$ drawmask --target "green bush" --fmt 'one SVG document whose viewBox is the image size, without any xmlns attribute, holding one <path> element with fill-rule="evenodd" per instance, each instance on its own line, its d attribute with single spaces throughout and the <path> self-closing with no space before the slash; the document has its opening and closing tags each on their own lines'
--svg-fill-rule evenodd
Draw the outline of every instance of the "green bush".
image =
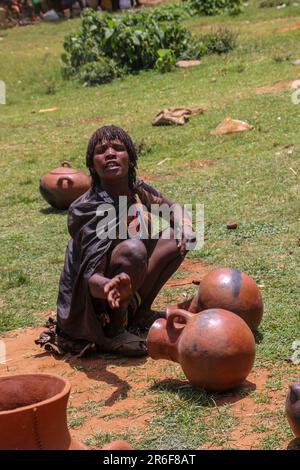
<svg viewBox="0 0 300 470">
<path fill-rule="evenodd" d="M 81 23 L 78 30 L 66 38 L 64 42 L 64 51 L 62 58 L 64 63 L 63 74 L 65 78 L 74 78 L 87 85 L 93 85 L 107 83 L 117 76 L 128 73 L 134 73 L 140 70 L 155 68 L 163 72 L 170 70 L 177 59 L 198 59 L 208 53 L 218 53 L 227 52 L 234 47 L 233 34 L 226 30 L 198 38 L 194 38 L 186 28 L 178 22 L 158 22 L 152 13 L 127 13 L 123 15 L 112 16 L 108 14 L 101 15 L 91 9 L 85 9 L 81 17 Z"/>
<path fill-rule="evenodd" d="M 192 8 L 200 14 L 210 16 L 219 14 L 223 12 L 227 12 L 231 14 L 237 14 L 241 12 L 243 3 L 242 0 L 190 0 L 189 2 Z"/>
<path fill-rule="evenodd" d="M 190 32 L 178 22 L 174 23 L 159 24 L 152 15 L 147 13 L 127 14 L 121 16 L 101 15 L 89 9 L 84 9 L 81 24 L 77 32 L 67 37 L 64 42 L 64 53 L 62 57 L 64 64 L 63 73 L 66 78 L 76 77 L 82 80 L 82 73 L 86 80 L 88 71 L 92 72 L 93 68 L 99 60 L 102 64 L 95 73 L 92 80 L 94 83 L 96 75 L 102 75 L 102 68 L 106 69 L 103 74 L 106 78 L 113 75 L 112 71 L 113 67 L 107 72 L 108 63 L 103 64 L 103 56 L 114 61 L 115 67 L 118 71 L 122 70 L 126 73 L 132 73 L 140 70 L 153 68 L 157 60 L 157 51 L 163 49 L 171 49 L 176 58 L 180 57 L 188 48 L 189 52 L 196 43 Z M 195 58 L 199 57 L 199 51 L 196 46 L 194 50 Z M 84 73 L 80 72 L 84 66 Z M 94 64 L 86 67 L 86 64 Z"/>
<path fill-rule="evenodd" d="M 189 18 L 193 16 L 194 12 L 191 6 L 189 1 L 185 1 L 180 3 L 162 4 L 153 9 L 151 13 L 156 21 L 161 22 L 172 21 L 176 21 Z"/>
<path fill-rule="evenodd" d="M 121 75 L 121 71 L 120 71 L 113 60 L 102 57 L 95 62 L 91 62 L 83 65 L 80 69 L 78 76 L 79 81 L 88 86 L 94 86 L 100 84 L 109 83 L 115 78 Z"/>
<path fill-rule="evenodd" d="M 218 54 L 227 53 L 231 51 L 236 47 L 237 43 L 237 34 L 233 32 L 226 28 L 219 28 L 219 29 L 208 34 L 204 35 L 200 38 L 206 48 L 208 54 L 214 54 L 214 53 Z"/>
<path fill-rule="evenodd" d="M 237 2 L 231 2 L 232 4 L 228 6 L 227 10 L 229 15 L 231 16 L 235 16 L 239 15 L 242 11 L 242 3 L 239 1 L 235 1 Z"/>
<path fill-rule="evenodd" d="M 159 49 L 157 52 L 158 58 L 155 63 L 155 68 L 161 72 L 162 73 L 168 72 L 172 70 L 172 69 L 175 65 L 176 61 L 176 58 L 174 53 L 172 49 Z"/>
</svg>

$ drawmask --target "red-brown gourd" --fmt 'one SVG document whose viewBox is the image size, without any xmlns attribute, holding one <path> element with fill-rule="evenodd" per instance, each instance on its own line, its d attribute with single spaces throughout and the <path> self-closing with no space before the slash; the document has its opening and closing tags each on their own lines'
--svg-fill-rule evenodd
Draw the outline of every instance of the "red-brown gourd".
<svg viewBox="0 0 300 470">
<path fill-rule="evenodd" d="M 167 320 L 161 319 L 155 321 L 149 331 L 147 339 L 147 347 L 149 355 L 154 359 L 166 359 L 180 363 L 184 373 L 191 384 L 209 391 L 224 391 L 240 385 L 246 378 L 253 367 L 255 356 L 255 341 L 251 330 L 241 318 L 233 313 L 222 309 L 209 309 L 196 315 L 180 309 L 167 312 Z"/>
<path fill-rule="evenodd" d="M 40 191 L 45 200 L 53 207 L 63 210 L 68 209 L 71 203 L 87 191 L 91 185 L 91 180 L 89 176 L 82 172 L 72 167 L 70 163 L 65 161 L 58 167 L 43 176 L 40 181 Z"/>
<path fill-rule="evenodd" d="M 260 290 L 257 285 L 251 277 L 237 269 L 225 268 L 217 268 L 206 275 L 200 283 L 197 293 L 188 310 L 193 313 L 197 313 L 206 309 L 215 308 L 225 309 L 234 313 L 241 317 L 248 325 L 252 330 L 256 330 L 261 321 L 263 313 L 263 302 Z"/>
</svg>

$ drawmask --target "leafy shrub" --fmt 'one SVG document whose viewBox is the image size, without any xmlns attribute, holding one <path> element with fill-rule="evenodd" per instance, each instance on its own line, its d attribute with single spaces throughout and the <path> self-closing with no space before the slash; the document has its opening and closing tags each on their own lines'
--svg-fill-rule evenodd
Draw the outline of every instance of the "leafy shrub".
<svg viewBox="0 0 300 470">
<path fill-rule="evenodd" d="M 235 16 L 239 15 L 242 11 L 242 7 L 243 5 L 242 0 L 236 0 L 238 1 L 230 2 L 230 3 L 227 8 L 228 14 L 231 16 Z"/>
<path fill-rule="evenodd" d="M 199 59 L 205 55 L 208 54 L 208 50 L 206 45 L 202 39 L 201 38 L 197 40 L 199 41 L 191 42 L 189 43 L 184 51 L 182 51 L 178 58 L 178 59 L 183 60 L 188 60 Z"/>
<path fill-rule="evenodd" d="M 281 63 L 285 61 L 289 61 L 293 55 L 292 52 L 287 52 L 289 53 L 281 54 L 277 55 L 273 57 L 273 60 L 278 63 Z"/>
<path fill-rule="evenodd" d="M 155 67 L 163 72 L 171 69 L 177 59 L 197 59 L 208 53 L 218 53 L 227 52 L 234 47 L 234 35 L 227 30 L 210 34 L 199 39 L 192 36 L 191 32 L 178 22 L 158 22 L 153 14 L 143 12 L 112 16 L 108 14 L 101 15 L 91 9 L 85 9 L 81 17 L 81 23 L 78 30 L 66 38 L 64 42 L 64 52 L 61 57 L 64 63 L 63 72 L 64 78 L 74 78 L 88 85 L 94 85 L 111 81 L 112 79 L 125 73 L 133 73 L 143 69 L 150 69 Z"/>
<path fill-rule="evenodd" d="M 175 65 L 176 61 L 176 58 L 174 53 L 172 49 L 159 49 L 157 52 L 158 58 L 155 63 L 155 68 L 161 72 L 162 73 L 168 72 L 172 70 L 172 69 Z"/>
<path fill-rule="evenodd" d="M 233 32 L 226 28 L 219 28 L 219 29 L 208 34 L 202 36 L 201 39 L 207 50 L 207 54 L 211 54 L 218 53 L 216 54 L 228 53 L 236 47 L 237 41 L 237 34 Z"/>
<path fill-rule="evenodd" d="M 91 62 L 83 65 L 80 69 L 78 76 L 79 81 L 83 83 L 87 86 L 92 86 L 111 82 L 115 78 L 121 75 L 122 73 L 118 68 L 113 60 L 102 57 L 98 58 L 97 62 Z"/>
<path fill-rule="evenodd" d="M 190 0 L 191 7 L 199 13 L 203 15 L 211 16 L 219 14 L 226 11 L 232 14 L 237 14 L 241 12 L 242 8 L 242 0 Z"/>
<path fill-rule="evenodd" d="M 65 53 L 61 56 L 64 63 L 63 73 L 66 78 L 75 77 L 87 80 L 87 73 L 92 71 L 98 61 L 102 62 L 93 76 L 92 81 L 96 81 L 95 76 L 105 77 L 105 80 L 118 74 L 120 70 L 129 73 L 143 69 L 153 68 L 157 60 L 157 51 L 161 49 L 171 49 L 176 58 L 197 42 L 188 30 L 178 23 L 159 24 L 152 15 L 147 13 L 127 14 L 116 17 L 109 15 L 101 15 L 89 9 L 85 9 L 82 18 L 81 24 L 78 31 L 65 39 L 64 45 Z M 103 56 L 114 61 L 115 65 L 103 62 Z M 198 57 L 199 53 L 196 47 L 194 52 Z M 85 68 L 86 64 L 94 64 Z M 84 66 L 84 73 L 80 71 Z"/>
<path fill-rule="evenodd" d="M 226 0 L 191 0 L 191 4 L 195 9 L 195 10 L 204 15 L 210 16 L 215 15 L 226 9 Z"/>
<path fill-rule="evenodd" d="M 163 4 L 158 6 L 152 10 L 152 14 L 155 20 L 159 22 L 174 21 L 186 19 L 194 15 L 194 11 L 191 6 L 189 1 L 179 3 Z"/>
</svg>

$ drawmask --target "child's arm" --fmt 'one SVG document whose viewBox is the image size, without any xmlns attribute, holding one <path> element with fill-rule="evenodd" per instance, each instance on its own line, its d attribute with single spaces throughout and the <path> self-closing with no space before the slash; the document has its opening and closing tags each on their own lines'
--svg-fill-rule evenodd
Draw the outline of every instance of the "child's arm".
<svg viewBox="0 0 300 470">
<path fill-rule="evenodd" d="M 166 211 L 166 220 L 174 230 L 178 248 L 183 257 L 186 253 L 188 244 L 196 241 L 195 233 L 193 232 L 192 223 L 189 216 L 184 209 L 177 203 L 173 201 L 146 183 L 142 182 L 139 193 L 143 202 L 150 211 L 151 209 L 151 204 L 156 204 L 160 205 L 165 204 L 171 208 L 172 206 L 172 211 L 168 213 Z M 163 210 L 160 216 L 164 216 Z"/>
<path fill-rule="evenodd" d="M 173 212 L 171 213 L 170 220 L 171 226 L 174 230 L 177 241 L 177 245 L 181 255 L 185 256 L 187 249 L 187 245 L 196 241 L 195 233 L 194 233 L 191 219 L 189 215 L 185 210 L 185 209 L 178 204 L 164 196 L 162 196 L 163 203 L 167 204 L 168 206 L 173 208 Z"/>
</svg>

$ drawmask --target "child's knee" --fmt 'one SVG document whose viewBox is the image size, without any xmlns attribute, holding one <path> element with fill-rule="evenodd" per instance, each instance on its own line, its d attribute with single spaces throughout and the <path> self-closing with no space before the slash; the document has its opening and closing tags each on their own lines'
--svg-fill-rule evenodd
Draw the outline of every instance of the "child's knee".
<svg viewBox="0 0 300 470">
<path fill-rule="evenodd" d="M 145 265 L 147 262 L 147 251 L 144 243 L 139 240 L 129 239 L 131 240 L 126 240 L 117 245 L 113 252 L 112 261 L 117 260 L 119 264 L 122 260 L 126 262 L 136 266 L 141 265 Z"/>
</svg>

